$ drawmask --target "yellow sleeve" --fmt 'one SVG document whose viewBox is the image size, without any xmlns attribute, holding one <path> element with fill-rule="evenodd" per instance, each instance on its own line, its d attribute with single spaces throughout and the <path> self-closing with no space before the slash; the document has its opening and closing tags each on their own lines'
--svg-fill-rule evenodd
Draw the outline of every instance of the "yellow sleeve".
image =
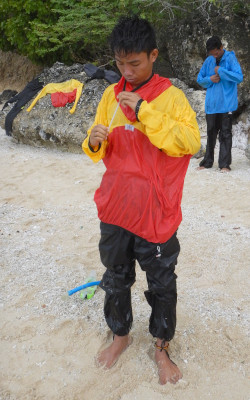
<svg viewBox="0 0 250 400">
<path fill-rule="evenodd" d="M 73 114 L 75 111 L 76 107 L 81 95 L 84 84 L 76 80 L 72 79 L 72 86 L 73 86 L 71 91 L 73 91 L 76 87 L 77 91 L 75 101 L 73 106 L 70 110 L 70 114 Z"/>
<path fill-rule="evenodd" d="M 100 146 L 97 146 L 91 151 L 89 147 L 89 137 L 92 130 L 95 125 L 101 124 L 105 126 L 108 126 L 108 120 L 107 116 L 108 106 L 108 98 L 110 91 L 110 85 L 104 92 L 104 93 L 100 102 L 97 108 L 97 110 L 94 122 L 90 128 L 87 132 L 87 136 L 83 142 L 82 144 L 82 148 L 85 153 L 91 158 L 93 162 L 97 163 L 99 161 L 104 158 L 105 155 L 108 142 L 107 140 L 102 143 L 99 150 L 98 147 Z"/>
<path fill-rule="evenodd" d="M 146 101 L 142 102 L 139 112 L 138 117 L 140 121 L 144 126 L 144 132 L 152 144 L 162 150 L 171 157 L 181 157 L 188 154 L 194 154 L 200 150 L 200 134 L 198 125 L 196 119 L 196 114 L 192 109 L 184 93 L 173 86 L 166 90 L 168 93 L 166 99 L 161 98 L 161 94 L 155 102 L 147 103 Z M 162 104 L 165 104 L 165 110 L 162 110 Z"/>
</svg>

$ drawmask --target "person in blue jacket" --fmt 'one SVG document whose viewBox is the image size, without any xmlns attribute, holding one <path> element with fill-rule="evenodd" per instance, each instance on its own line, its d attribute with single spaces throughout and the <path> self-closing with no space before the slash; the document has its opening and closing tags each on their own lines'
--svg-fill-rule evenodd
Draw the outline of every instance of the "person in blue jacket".
<svg viewBox="0 0 250 400">
<path fill-rule="evenodd" d="M 243 80 L 243 76 L 240 65 L 233 51 L 228 51 L 223 48 L 221 40 L 218 36 L 213 36 L 207 40 L 206 45 L 208 56 L 202 66 L 198 76 L 197 81 L 206 91 L 205 107 L 207 126 L 207 141 L 206 152 L 204 158 L 200 163 L 199 169 L 212 168 L 214 161 L 214 150 L 218 133 L 220 143 L 218 164 L 221 172 L 230 172 L 230 165 L 232 161 L 231 153 L 232 145 L 232 112 L 236 110 L 238 106 L 237 91 L 237 85 Z"/>
</svg>

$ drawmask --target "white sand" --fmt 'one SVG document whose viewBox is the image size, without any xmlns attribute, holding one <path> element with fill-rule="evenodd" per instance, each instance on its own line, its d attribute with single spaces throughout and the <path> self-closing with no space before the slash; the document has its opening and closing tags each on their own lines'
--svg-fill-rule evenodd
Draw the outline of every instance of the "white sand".
<svg viewBox="0 0 250 400">
<path fill-rule="evenodd" d="M 0 309 L 1 333 L 0 400 L 8 400 L 164 400 L 249 400 L 250 387 L 248 364 L 247 311 L 249 287 L 247 280 L 250 262 L 250 219 L 249 210 L 250 164 L 242 150 L 233 149 L 232 173 L 223 174 L 218 171 L 217 162 L 212 170 L 196 171 L 198 160 L 192 159 L 186 178 L 183 199 L 183 221 L 178 232 L 182 250 L 177 268 L 178 280 L 178 316 L 176 336 L 171 344 L 171 356 L 183 371 L 183 379 L 175 386 L 158 384 L 156 367 L 152 359 L 152 339 L 148 332 L 149 307 L 143 295 L 146 285 L 144 274 L 137 267 L 137 281 L 133 287 L 134 323 L 132 331 L 134 342 L 110 371 L 95 368 L 94 355 L 110 338 L 103 316 L 103 291 L 98 289 L 92 300 L 82 301 L 78 293 L 70 297 L 64 293 L 83 282 L 91 270 L 95 270 L 99 280 L 103 271 L 98 252 L 99 227 L 93 195 L 99 184 L 104 168 L 102 164 L 94 164 L 84 155 L 76 155 L 16 144 L 0 129 L 1 177 L 0 203 L 1 207 L 1 290 Z"/>
</svg>

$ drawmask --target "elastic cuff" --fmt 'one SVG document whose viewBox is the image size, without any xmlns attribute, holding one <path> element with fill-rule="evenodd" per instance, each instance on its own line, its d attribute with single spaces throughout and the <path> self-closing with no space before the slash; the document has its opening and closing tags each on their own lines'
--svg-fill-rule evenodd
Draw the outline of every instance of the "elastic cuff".
<svg viewBox="0 0 250 400">
<path fill-rule="evenodd" d="M 101 143 L 99 143 L 98 148 L 97 150 L 94 150 L 92 146 L 91 147 L 90 143 L 88 139 L 88 146 L 91 152 L 96 153 L 100 150 L 101 146 Z"/>
</svg>

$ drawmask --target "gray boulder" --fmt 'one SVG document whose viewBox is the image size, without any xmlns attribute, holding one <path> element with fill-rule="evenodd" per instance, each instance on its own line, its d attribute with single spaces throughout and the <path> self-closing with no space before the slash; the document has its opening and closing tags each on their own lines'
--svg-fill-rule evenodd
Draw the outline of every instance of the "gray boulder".
<svg viewBox="0 0 250 400">
<path fill-rule="evenodd" d="M 39 100 L 30 112 L 27 112 L 27 108 L 32 103 L 32 99 L 16 117 L 13 122 L 12 133 L 13 137 L 16 141 L 35 146 L 39 146 L 51 148 L 56 148 L 66 151 L 82 153 L 81 145 L 86 136 L 88 130 L 93 123 L 97 108 L 99 102 L 105 89 L 109 84 L 106 80 L 102 79 L 89 80 L 85 72 L 83 64 L 75 64 L 68 66 L 57 62 L 51 68 L 47 68 L 42 72 L 40 76 L 45 85 L 52 82 L 63 82 L 72 79 L 76 79 L 84 84 L 81 96 L 77 105 L 76 110 L 73 114 L 69 112 L 73 104 L 68 104 L 64 107 L 56 108 L 52 106 L 50 94 L 45 96 Z M 204 108 L 205 100 L 205 91 L 192 89 L 185 83 L 176 78 L 170 78 L 171 82 L 185 93 L 192 107 L 196 113 L 201 135 L 204 139 L 206 136 L 206 124 Z M 234 146 L 242 148 L 246 148 L 247 144 L 244 138 L 247 129 L 249 129 L 248 120 L 240 120 L 234 129 L 235 137 Z M 0 125 L 4 130 L 5 117 L 14 105 L 10 103 L 4 110 L 0 111 Z M 204 154 L 204 146 L 200 150 L 194 157 L 199 158 Z"/>
<path fill-rule="evenodd" d="M 74 64 L 70 67 L 58 62 L 50 68 L 46 68 L 40 76 L 45 85 L 52 82 L 63 82 L 72 79 L 76 79 L 84 84 L 82 93 L 74 113 L 70 114 L 69 110 L 72 108 L 72 104 L 68 104 L 64 107 L 56 108 L 52 106 L 50 94 L 45 96 L 39 100 L 29 113 L 26 108 L 32 103 L 32 99 L 17 116 L 14 120 L 12 130 L 12 134 L 15 139 L 20 142 L 36 146 L 56 147 L 66 151 L 77 152 L 81 152 L 81 145 L 87 133 L 87 131 L 93 122 L 97 107 L 100 100 L 105 89 L 109 84 L 106 80 L 100 79 L 96 79 L 88 81 L 89 78 L 84 71 L 84 66 L 81 64 Z M 171 78 L 172 83 L 184 91 L 193 108 L 197 114 L 198 123 L 202 132 L 205 128 L 204 115 L 204 109 L 205 93 L 201 91 L 188 88 L 186 84 L 175 78 Z M 7 114 L 13 105 L 11 104 L 0 112 L 0 125 L 4 130 L 4 122 Z"/>
<path fill-rule="evenodd" d="M 84 66 L 81 64 L 76 64 L 69 66 L 57 62 L 50 68 L 46 68 L 40 76 L 45 85 L 52 82 L 56 83 L 66 81 L 72 79 L 76 79 L 84 84 L 83 90 L 74 113 L 70 114 L 69 110 L 71 109 L 73 104 L 68 104 L 64 107 L 55 108 L 52 104 L 50 95 L 48 94 L 39 100 L 29 113 L 26 108 L 32 103 L 32 99 L 16 117 L 13 122 L 12 133 L 13 138 L 20 142 L 36 146 L 53 147 L 59 148 L 62 150 L 81 153 L 81 146 L 82 142 L 86 136 L 86 132 L 93 122 L 97 107 L 104 90 L 110 84 L 102 79 L 97 79 L 86 82 L 89 78 L 84 71 Z M 4 130 L 4 123 L 6 115 L 11 109 L 12 105 L 10 105 L 0 112 L 0 125 Z"/>
</svg>

